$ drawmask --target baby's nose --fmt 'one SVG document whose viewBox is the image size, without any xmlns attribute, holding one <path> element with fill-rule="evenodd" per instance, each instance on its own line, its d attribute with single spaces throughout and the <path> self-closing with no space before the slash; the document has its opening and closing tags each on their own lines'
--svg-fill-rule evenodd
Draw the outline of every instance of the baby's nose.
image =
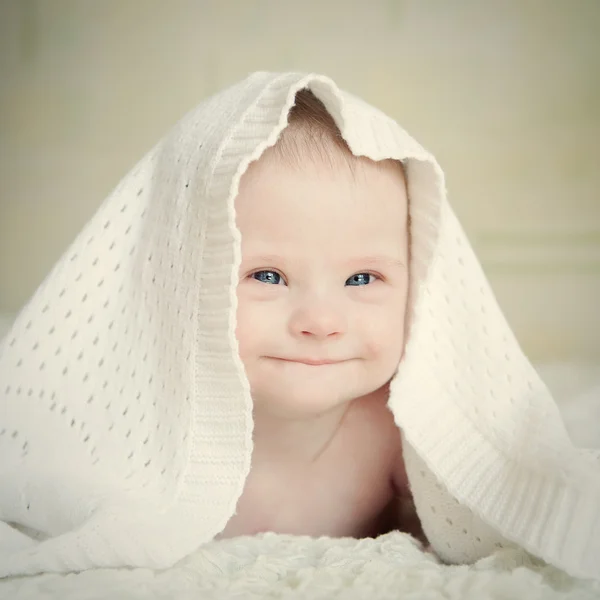
<svg viewBox="0 0 600 600">
<path fill-rule="evenodd" d="M 309 336 L 313 336 L 323 338 L 341 334 L 345 331 L 347 326 L 346 319 L 340 307 L 327 303 L 319 302 L 303 306 L 295 311 L 290 321 L 290 327 L 294 335 Z"/>
</svg>

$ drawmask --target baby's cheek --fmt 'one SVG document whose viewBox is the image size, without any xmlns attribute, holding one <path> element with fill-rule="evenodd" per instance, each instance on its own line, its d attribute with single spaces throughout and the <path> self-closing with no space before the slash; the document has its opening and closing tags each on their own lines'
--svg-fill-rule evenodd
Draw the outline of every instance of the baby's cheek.
<svg viewBox="0 0 600 600">
<path fill-rule="evenodd" d="M 375 370 L 373 373 L 383 381 L 389 380 L 395 373 L 401 360 L 403 352 L 403 348 L 402 331 L 394 331 L 392 327 L 384 328 L 379 329 L 377 339 L 371 340 L 371 346 L 372 352 L 370 361 Z"/>
<path fill-rule="evenodd" d="M 402 352 L 404 340 L 404 319 L 399 310 L 385 309 L 379 309 L 371 315 L 370 322 L 365 329 L 367 340 L 368 349 L 373 357 L 394 359 L 399 357 Z"/>
</svg>

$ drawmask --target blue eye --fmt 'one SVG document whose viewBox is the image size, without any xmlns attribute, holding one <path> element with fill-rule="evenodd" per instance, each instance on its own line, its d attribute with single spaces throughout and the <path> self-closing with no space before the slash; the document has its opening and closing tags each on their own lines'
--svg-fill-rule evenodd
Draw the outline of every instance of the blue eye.
<svg viewBox="0 0 600 600">
<path fill-rule="evenodd" d="M 283 281 L 281 275 L 273 271 L 263 270 L 252 274 L 251 277 L 263 283 L 278 285 Z"/>
<path fill-rule="evenodd" d="M 367 285 L 372 282 L 370 278 L 375 279 L 375 276 L 369 273 L 357 273 L 349 278 L 346 282 L 346 285 L 353 286 L 362 286 Z"/>
</svg>

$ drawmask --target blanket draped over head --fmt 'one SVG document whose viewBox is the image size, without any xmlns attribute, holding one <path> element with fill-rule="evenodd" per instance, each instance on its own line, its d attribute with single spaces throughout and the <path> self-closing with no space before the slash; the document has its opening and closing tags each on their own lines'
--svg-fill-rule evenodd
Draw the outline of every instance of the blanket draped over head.
<svg viewBox="0 0 600 600">
<path fill-rule="evenodd" d="M 404 458 L 417 511 L 432 548 L 448 563 L 470 563 L 505 545 L 516 545 L 578 577 L 600 577 L 600 463 L 597 452 L 573 446 L 551 395 L 522 352 L 500 310 L 478 262 L 446 198 L 443 174 L 435 159 L 390 118 L 336 86 L 329 78 L 319 75 L 256 73 L 191 110 L 126 176 L 78 236 L 24 308 L 0 346 L 0 576 L 124 566 L 166 568 L 216 536 L 232 516 L 249 471 L 252 448 L 252 403 L 235 336 L 236 289 L 241 237 L 235 225 L 234 201 L 242 174 L 280 136 L 298 91 L 308 87 L 325 105 L 353 153 L 376 160 L 396 158 L 405 164 L 410 205 L 411 245 L 408 339 L 403 359 L 391 383 L 389 405 L 404 441 Z"/>
</svg>

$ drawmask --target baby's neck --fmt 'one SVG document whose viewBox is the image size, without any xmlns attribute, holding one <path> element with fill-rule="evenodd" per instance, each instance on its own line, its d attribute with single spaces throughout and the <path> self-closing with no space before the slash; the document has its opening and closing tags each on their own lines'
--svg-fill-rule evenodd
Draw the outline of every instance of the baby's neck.
<svg viewBox="0 0 600 600">
<path fill-rule="evenodd" d="M 344 419 L 353 402 L 352 400 L 324 414 L 303 419 L 283 418 L 255 411 L 253 438 L 254 443 L 253 458 L 253 464 L 271 464 L 275 463 L 290 464 L 310 464 L 316 461 L 322 455 L 341 428 Z"/>
<path fill-rule="evenodd" d="M 357 402 L 374 401 L 387 395 L 387 390 L 378 390 L 369 395 L 349 401 L 325 413 L 305 418 L 287 418 L 254 409 L 254 426 L 253 437 L 254 447 L 252 460 L 254 465 L 279 463 L 283 465 L 308 465 L 314 463 L 323 455 L 342 428 L 348 414 Z"/>
</svg>

